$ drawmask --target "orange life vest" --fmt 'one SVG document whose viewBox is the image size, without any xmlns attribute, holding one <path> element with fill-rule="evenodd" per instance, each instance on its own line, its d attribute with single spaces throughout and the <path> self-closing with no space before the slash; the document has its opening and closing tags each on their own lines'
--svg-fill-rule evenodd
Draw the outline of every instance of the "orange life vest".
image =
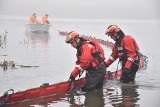
<svg viewBox="0 0 160 107">
<path fill-rule="evenodd" d="M 48 17 L 47 16 L 43 16 L 42 19 L 41 23 L 44 24 L 45 24 L 48 19 Z"/>
<path fill-rule="evenodd" d="M 37 23 L 38 21 L 34 16 L 30 16 L 29 19 L 29 24 Z"/>
</svg>

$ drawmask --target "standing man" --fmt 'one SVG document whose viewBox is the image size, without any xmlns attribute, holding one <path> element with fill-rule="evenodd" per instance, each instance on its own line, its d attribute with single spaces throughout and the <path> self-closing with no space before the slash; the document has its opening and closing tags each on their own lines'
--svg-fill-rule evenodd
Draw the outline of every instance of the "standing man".
<svg viewBox="0 0 160 107">
<path fill-rule="evenodd" d="M 77 55 L 76 53 L 77 58 L 76 65 L 74 69 L 71 73 L 70 76 L 69 81 L 73 82 L 79 73 L 79 75 L 80 77 L 84 70 L 85 72 L 86 70 L 86 81 L 85 85 L 81 88 L 83 92 L 84 91 L 89 91 L 93 90 L 97 88 L 102 88 L 103 86 L 103 82 L 105 77 L 106 71 L 106 67 L 104 61 L 104 52 L 100 45 L 97 42 L 93 41 L 88 41 L 85 39 L 81 37 L 80 37 L 78 33 L 73 31 L 68 34 L 66 38 L 66 43 L 68 43 L 72 45 L 73 47 L 77 49 Z"/>
<path fill-rule="evenodd" d="M 122 75 L 120 79 L 121 82 L 126 83 L 133 82 L 135 79 L 136 73 L 139 67 L 140 58 L 139 57 L 139 48 L 135 40 L 135 39 L 128 35 L 125 35 L 121 29 L 115 25 L 111 25 L 107 28 L 106 35 L 107 35 L 112 38 L 115 42 L 115 43 L 113 47 L 112 52 L 109 58 L 106 62 L 106 66 L 109 67 L 118 57 L 119 59 L 119 60 L 122 64 Z"/>
<path fill-rule="evenodd" d="M 36 14 L 34 13 L 33 12 L 32 16 L 29 17 L 29 24 L 33 24 L 38 23 L 38 21 L 36 17 Z"/>
<path fill-rule="evenodd" d="M 46 15 L 42 17 L 41 24 L 49 24 L 48 18 L 48 14 L 44 14 Z"/>
</svg>

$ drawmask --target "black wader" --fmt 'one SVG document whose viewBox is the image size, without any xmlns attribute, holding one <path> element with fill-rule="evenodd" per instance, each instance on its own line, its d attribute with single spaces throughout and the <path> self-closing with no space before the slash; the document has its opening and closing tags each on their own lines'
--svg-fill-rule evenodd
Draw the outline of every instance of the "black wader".
<svg viewBox="0 0 160 107">
<path fill-rule="evenodd" d="M 106 72 L 106 68 L 105 64 L 102 64 L 97 67 L 96 68 L 98 69 L 91 69 L 87 70 L 88 72 L 86 74 L 86 82 L 84 86 L 82 87 L 82 91 L 90 91 L 97 88 L 102 88 L 103 87 L 103 83 L 105 76 Z"/>
</svg>

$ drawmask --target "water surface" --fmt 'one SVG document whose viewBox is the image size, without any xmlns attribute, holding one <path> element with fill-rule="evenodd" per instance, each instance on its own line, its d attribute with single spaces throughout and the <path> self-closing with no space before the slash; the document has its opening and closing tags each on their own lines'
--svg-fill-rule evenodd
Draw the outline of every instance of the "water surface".
<svg viewBox="0 0 160 107">
<path fill-rule="evenodd" d="M 59 35 L 58 30 L 63 31 L 76 31 L 81 34 L 90 35 L 94 37 L 107 40 L 108 38 L 104 34 L 107 27 L 111 24 L 116 24 L 122 28 L 126 34 L 130 34 L 136 39 L 138 43 L 142 53 L 148 56 L 149 63 L 147 69 L 148 70 L 142 70 L 137 73 L 136 80 L 136 84 L 131 84 L 127 85 L 121 84 L 117 81 L 107 81 L 103 89 L 104 90 L 95 90 L 94 92 L 86 93 L 87 94 L 81 93 L 73 96 L 69 96 L 64 93 L 44 99 L 41 103 L 28 102 L 19 104 L 19 107 L 34 107 L 60 107 L 69 106 L 80 107 L 84 106 L 89 107 L 129 107 L 127 106 L 134 107 L 159 107 L 160 103 L 159 101 L 160 97 L 160 80 L 159 76 L 160 74 L 159 69 L 160 59 L 158 46 L 160 46 L 159 38 L 160 30 L 160 21 L 150 20 L 130 20 L 116 21 L 112 20 L 104 21 L 74 21 L 52 20 L 51 23 L 53 24 L 51 28 L 49 33 L 37 33 L 25 32 L 25 19 L 16 19 L 11 17 L 7 19 L 1 18 L 0 23 L 0 34 L 2 35 L 6 29 L 8 33 L 7 38 L 7 42 L 0 49 L 0 61 L 8 60 L 13 61 L 16 65 L 16 69 L 9 68 L 5 71 L 0 67 L 0 95 L 3 95 L 4 92 L 9 89 L 14 89 L 15 92 L 25 90 L 30 88 L 39 87 L 43 83 L 49 82 L 51 84 L 60 82 L 68 80 L 70 73 L 74 66 L 76 58 L 75 56 L 76 50 L 69 45 L 64 42 L 65 38 Z M 107 59 L 112 50 L 103 45 Z M 116 71 L 116 63 L 115 63 L 107 70 Z"/>
</svg>

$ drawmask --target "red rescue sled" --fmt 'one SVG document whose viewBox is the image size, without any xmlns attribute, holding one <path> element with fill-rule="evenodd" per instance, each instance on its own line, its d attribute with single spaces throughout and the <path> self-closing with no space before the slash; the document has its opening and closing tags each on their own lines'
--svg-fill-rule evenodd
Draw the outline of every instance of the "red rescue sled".
<svg viewBox="0 0 160 107">
<path fill-rule="evenodd" d="M 66 81 L 67 82 L 63 82 L 55 84 L 50 85 L 48 84 L 42 84 L 40 87 L 26 90 L 21 92 L 16 92 L 15 94 L 13 90 L 14 89 L 11 89 L 7 91 L 5 92 L 3 96 L 0 97 L 0 101 L 1 105 L 4 104 L 8 104 L 12 103 L 23 102 L 41 97 L 45 97 L 56 94 L 60 93 L 67 92 L 70 90 L 71 84 L 70 82 Z M 114 79 L 120 77 L 122 74 L 121 70 L 117 70 L 119 71 L 112 72 L 108 72 L 105 77 L 105 80 L 109 80 L 110 78 Z M 83 86 L 85 82 L 85 78 L 82 78 L 73 82 L 73 85 L 72 89 L 74 90 L 78 87 Z M 142 69 L 144 67 L 145 63 L 143 60 L 140 64 L 139 69 Z M 10 94 L 9 94 L 9 91 L 11 91 L 14 93 Z"/>
</svg>

